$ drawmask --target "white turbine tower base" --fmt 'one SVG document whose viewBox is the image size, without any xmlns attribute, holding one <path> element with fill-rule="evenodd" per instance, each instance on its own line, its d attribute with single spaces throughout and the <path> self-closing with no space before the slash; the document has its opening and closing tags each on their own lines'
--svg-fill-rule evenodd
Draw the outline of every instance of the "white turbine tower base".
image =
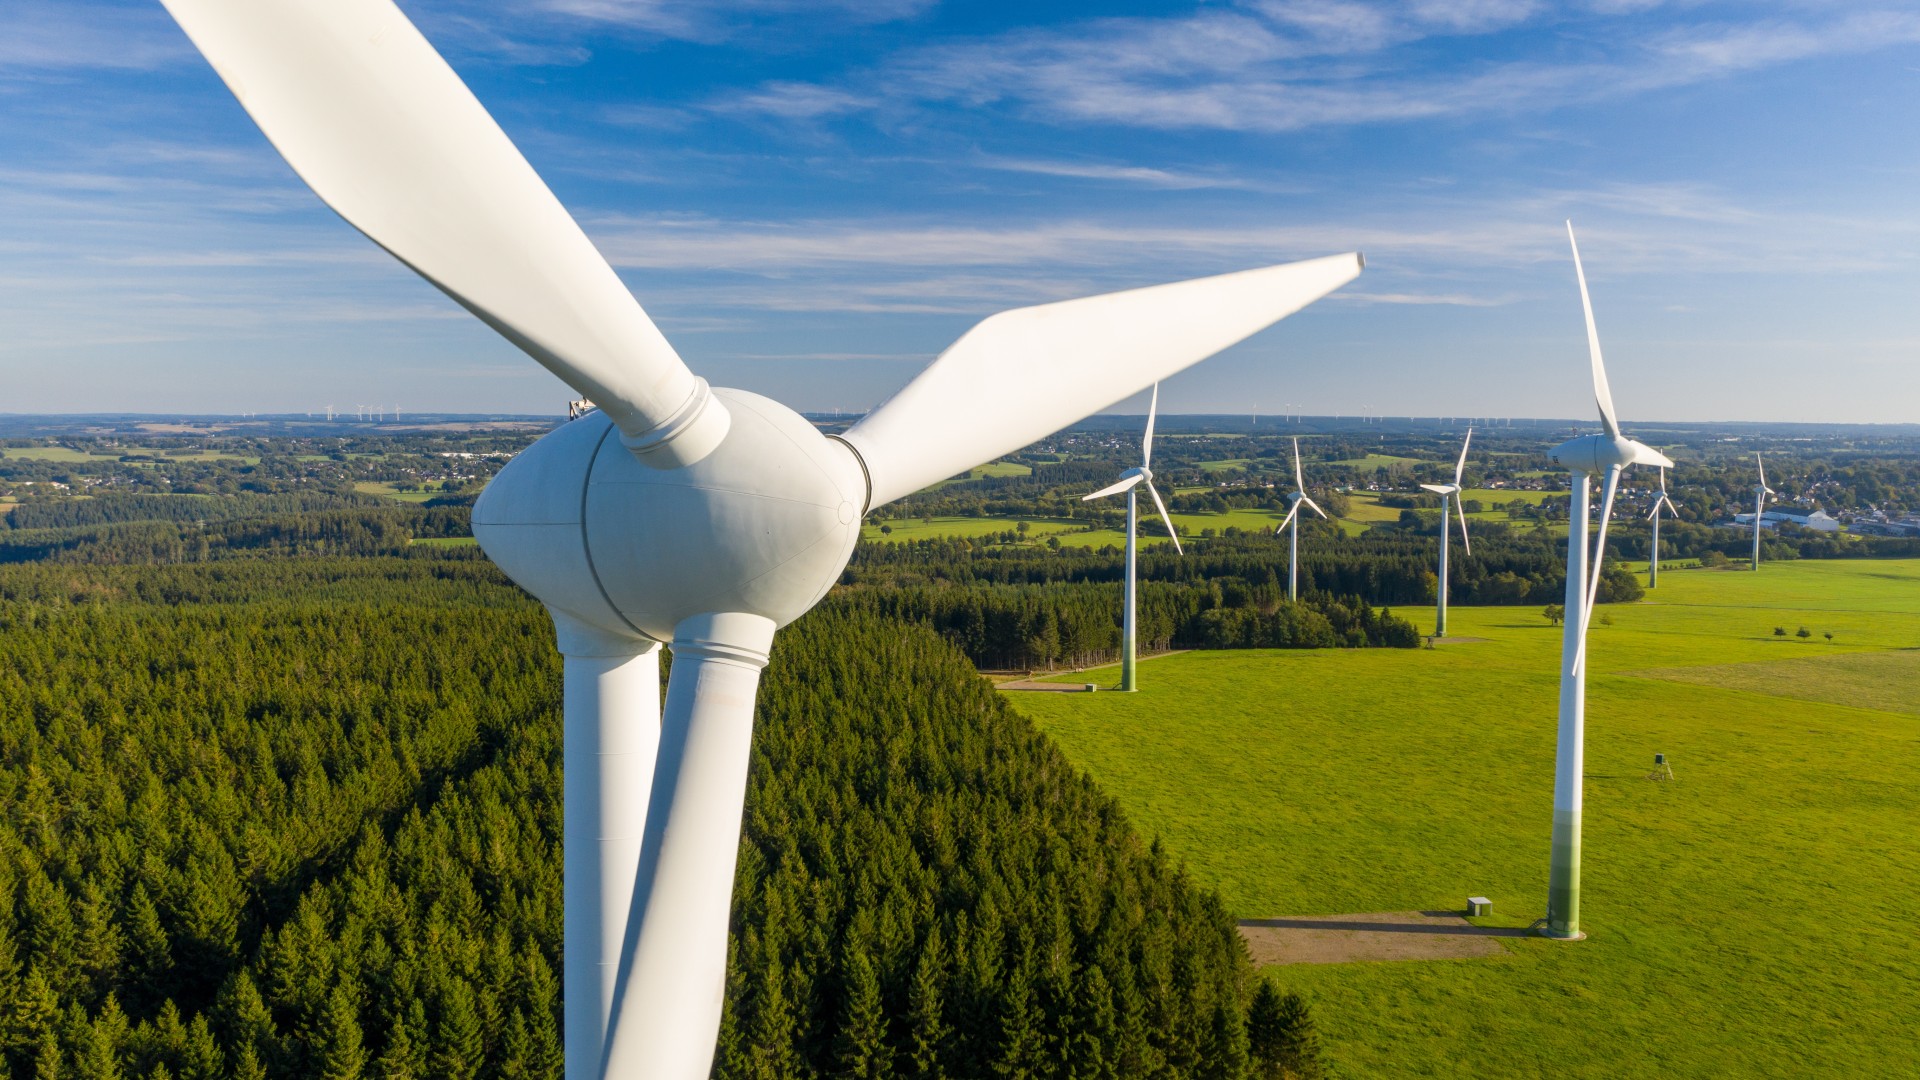
<svg viewBox="0 0 1920 1080">
<path fill-rule="evenodd" d="M 757 687 L 777 630 L 811 608 L 839 578 L 869 510 L 1034 442 L 1241 341 L 1355 278 L 1364 262 L 1348 254 L 1004 312 L 979 323 L 888 401 L 833 440 L 784 405 L 745 391 L 711 388 L 685 364 L 573 220 L 450 67 L 390 0 L 162 0 L 289 165 L 342 217 L 598 406 L 536 442 L 494 477 L 473 509 L 473 532 L 491 559 L 552 612 L 565 665 L 565 1031 L 567 1080 L 700 1080 L 709 1074 L 723 1001 L 728 922 Z M 670 642 L 675 655 L 663 711 L 658 703 L 657 647 Z"/>
<path fill-rule="evenodd" d="M 1157 407 L 1158 383 L 1153 388 L 1142 445 L 1142 465 L 1122 472 L 1120 481 L 1082 497 L 1083 502 L 1101 498 L 1124 491 L 1127 495 L 1121 666 L 1122 672 L 1120 689 L 1126 693 L 1137 690 L 1137 563 L 1138 491 L 1143 485 L 1152 497 L 1177 552 L 1183 553 L 1178 536 L 1163 501 L 1153 484 L 1150 464 Z"/>
<path fill-rule="evenodd" d="M 1587 635 L 1603 566 L 1607 528 L 1622 471 L 1632 463 L 1671 467 L 1672 462 L 1652 448 L 1625 437 L 1619 428 L 1606 374 L 1587 286 L 1570 221 L 1568 231 L 1586 320 L 1594 394 L 1604 433 L 1571 439 L 1549 453 L 1553 461 L 1571 470 L 1571 490 L 1552 833 L 1547 911 L 1542 934 L 1553 939 L 1576 940 L 1585 937 L 1580 928 L 1580 889 L 1584 751 L 1584 711 Z M 1587 536 L 1591 475 L 1605 474 L 1598 536 L 1589 560 Z"/>
<path fill-rule="evenodd" d="M 1469 426 L 1456 467 L 1453 483 L 1447 484 L 1421 484 L 1420 488 L 1443 496 L 1437 581 L 1436 638 L 1445 638 L 1449 587 L 1449 533 L 1452 526 L 1450 511 L 1456 511 L 1464 548 L 1470 556 L 1471 551 L 1462 498 L 1464 468 L 1473 430 Z"/>
</svg>

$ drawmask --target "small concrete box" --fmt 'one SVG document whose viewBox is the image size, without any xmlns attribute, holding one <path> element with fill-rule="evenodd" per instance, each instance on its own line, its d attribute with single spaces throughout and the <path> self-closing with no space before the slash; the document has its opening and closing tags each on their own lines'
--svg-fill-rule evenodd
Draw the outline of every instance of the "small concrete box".
<svg viewBox="0 0 1920 1080">
<path fill-rule="evenodd" d="M 1097 684 L 1093 683 L 1084 684 L 1084 692 L 1097 692 Z"/>
<path fill-rule="evenodd" d="M 1468 908 L 1467 915 L 1472 916 L 1487 916 L 1491 914 L 1491 901 L 1484 897 L 1471 897 L 1467 899 Z"/>
</svg>

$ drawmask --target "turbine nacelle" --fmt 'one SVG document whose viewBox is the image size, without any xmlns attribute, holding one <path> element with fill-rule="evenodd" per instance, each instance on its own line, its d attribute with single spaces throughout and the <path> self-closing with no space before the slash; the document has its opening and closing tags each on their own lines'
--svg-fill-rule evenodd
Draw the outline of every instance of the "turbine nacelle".
<svg viewBox="0 0 1920 1080">
<path fill-rule="evenodd" d="M 1600 474 L 1611 468 L 1622 468 L 1636 463 L 1672 468 L 1672 461 L 1647 445 L 1623 436 L 1595 434 L 1569 440 L 1549 452 L 1550 459 L 1564 468 L 1589 474 Z"/>
<path fill-rule="evenodd" d="M 838 578 L 858 539 L 865 483 L 859 462 L 848 447 L 820 434 L 808 421 L 778 402 L 741 390 L 715 389 L 713 393 L 732 420 L 723 437 L 702 460 L 673 470 L 652 469 L 621 448 L 620 432 L 598 412 L 565 424 L 514 458 L 490 483 L 473 509 L 473 531 L 486 552 L 507 574 L 550 608 L 613 636 L 671 641 L 676 625 L 689 617 L 714 612 L 748 612 L 785 626 L 817 602 Z"/>
</svg>

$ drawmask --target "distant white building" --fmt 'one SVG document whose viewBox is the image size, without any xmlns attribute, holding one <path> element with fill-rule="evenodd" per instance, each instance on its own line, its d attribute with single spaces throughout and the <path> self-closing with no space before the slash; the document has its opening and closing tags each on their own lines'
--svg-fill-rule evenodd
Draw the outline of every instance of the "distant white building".
<svg viewBox="0 0 1920 1080">
<path fill-rule="evenodd" d="M 1761 528 L 1776 528 L 1782 524 L 1791 524 L 1822 532 L 1838 532 L 1843 527 L 1839 521 L 1822 510 L 1817 509 L 1809 513 L 1803 514 L 1777 510 L 1768 510 L 1762 515 Z M 1739 528 L 1752 528 L 1754 515 L 1750 513 L 1735 514 L 1731 526 Z"/>
</svg>

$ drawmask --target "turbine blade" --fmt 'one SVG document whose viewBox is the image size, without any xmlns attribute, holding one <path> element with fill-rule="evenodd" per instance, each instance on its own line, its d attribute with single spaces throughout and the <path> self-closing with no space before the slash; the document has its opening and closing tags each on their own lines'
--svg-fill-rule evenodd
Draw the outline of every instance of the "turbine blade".
<svg viewBox="0 0 1920 1080">
<path fill-rule="evenodd" d="M 1323 519 L 1328 519 L 1328 515 L 1310 498 L 1303 495 L 1300 501 L 1314 510 L 1315 513 Z"/>
<path fill-rule="evenodd" d="M 1581 639 L 1574 666 L 1576 673 L 1583 669 L 1587 646 L 1587 631 L 1590 626 L 1603 564 L 1606 538 L 1613 504 L 1622 470 L 1621 466 L 1609 466 L 1605 478 L 1601 513 L 1587 589 L 1587 596 L 1581 619 Z M 1579 542 L 1586 543 L 1586 537 L 1579 537 Z M 1573 542 L 1575 538 L 1570 536 L 1568 541 Z"/>
<path fill-rule="evenodd" d="M 1150 466 L 1151 454 L 1157 408 L 1158 381 L 1153 386 L 1146 426 L 1143 441 L 1143 468 Z"/>
<path fill-rule="evenodd" d="M 627 434 L 638 441 L 663 426 L 696 417 L 709 400 L 705 390 L 574 221 L 454 71 L 390 0 L 162 0 L 171 14 L 294 171 L 340 216 L 596 404 Z"/>
<path fill-rule="evenodd" d="M 1275 536 L 1284 532 L 1288 525 L 1294 522 L 1300 505 L 1300 501 L 1295 501 L 1282 521 L 1275 529 Z"/>
<path fill-rule="evenodd" d="M 1418 485 L 1423 489 L 1436 494 L 1449 495 L 1456 489 L 1450 485 L 1438 485 L 1423 483 Z"/>
<path fill-rule="evenodd" d="M 721 987 L 725 979 L 731 901 L 749 763 L 757 688 L 775 630 L 772 621 L 753 615 L 722 613 L 691 617 L 676 626 L 655 771 L 617 991 L 608 1032 L 604 1068 L 591 1076 L 706 1077 L 711 1067 L 724 1002 L 721 993 L 688 993 L 688 986 Z"/>
<path fill-rule="evenodd" d="M 1296 490 L 1304 495 L 1305 488 L 1297 437 L 1293 437 L 1292 441 L 1293 447 L 1293 454 L 1296 476 Z"/>
<path fill-rule="evenodd" d="M 1764 470 L 1764 464 L 1762 456 L 1759 452 L 1756 452 L 1756 463 L 1758 470 L 1760 487 L 1771 493 L 1771 490 L 1768 486 Z"/>
<path fill-rule="evenodd" d="M 870 506 L 878 506 L 1029 444 L 1192 365 L 1291 314 L 1358 276 L 1363 262 L 1356 253 L 1002 312 L 979 323 L 902 389 L 841 436 L 860 456 L 870 476 Z"/>
<path fill-rule="evenodd" d="M 1082 497 L 1082 501 L 1089 501 L 1125 491 L 1136 485 L 1142 481 L 1143 475 L 1139 473 L 1133 474 L 1107 487 Z"/>
<path fill-rule="evenodd" d="M 1454 484 L 1456 488 L 1462 487 L 1465 461 L 1467 457 L 1471 439 L 1472 431 L 1471 426 L 1467 433 L 1456 468 Z"/>
<path fill-rule="evenodd" d="M 1464 515 L 1463 500 L 1457 496 L 1453 499 L 1454 507 L 1457 512 L 1462 539 L 1466 550 L 1466 554 L 1471 555 L 1471 546 L 1467 528 L 1467 520 Z"/>
<path fill-rule="evenodd" d="M 1572 225 L 1568 220 L 1567 225 L 1585 317 L 1589 344 L 1595 397 L 1603 427 L 1608 435 L 1617 438 L 1620 434 L 1605 370 L 1593 311 Z"/>
<path fill-rule="evenodd" d="M 1154 485 L 1149 480 L 1146 485 L 1161 518 L 1167 528 L 1178 553 L 1184 554 L 1176 531 L 1163 501 Z"/>
<path fill-rule="evenodd" d="M 1663 498 L 1664 498 L 1667 492 L 1666 481 L 1666 466 L 1661 466 L 1659 470 L 1659 489 Z"/>
</svg>

